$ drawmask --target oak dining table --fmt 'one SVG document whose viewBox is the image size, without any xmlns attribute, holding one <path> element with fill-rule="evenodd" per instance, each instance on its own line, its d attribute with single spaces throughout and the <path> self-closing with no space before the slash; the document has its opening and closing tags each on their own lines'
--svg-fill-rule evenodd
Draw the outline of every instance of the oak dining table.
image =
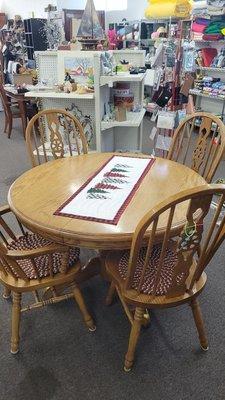
<svg viewBox="0 0 225 400">
<path fill-rule="evenodd" d="M 129 203 L 124 210 L 117 223 L 113 225 L 97 221 L 74 218 L 61 215 L 55 215 L 55 211 L 73 195 L 90 177 L 116 153 L 91 153 L 83 155 L 61 158 L 43 164 L 29 170 L 21 175 L 10 187 L 8 195 L 8 202 L 11 209 L 19 220 L 30 230 L 60 244 L 98 250 L 103 253 L 107 250 L 118 250 L 130 248 L 135 228 L 143 216 L 161 202 L 172 195 L 176 195 L 183 190 L 206 184 L 205 179 L 193 170 L 176 162 L 156 157 L 152 166 L 144 177 Z M 172 226 L 175 235 L 177 231 L 181 229 L 185 222 L 185 217 L 188 205 L 184 203 L 177 207 Z M 159 241 L 165 231 L 165 219 L 161 218 L 158 225 L 157 236 Z M 139 154 L 133 154 L 134 158 L 150 158 L 150 156 Z"/>
</svg>

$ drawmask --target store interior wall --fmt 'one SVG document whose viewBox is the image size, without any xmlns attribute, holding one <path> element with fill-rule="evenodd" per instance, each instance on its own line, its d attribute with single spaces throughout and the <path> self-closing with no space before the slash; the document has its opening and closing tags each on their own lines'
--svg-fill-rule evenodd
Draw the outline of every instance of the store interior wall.
<svg viewBox="0 0 225 400">
<path fill-rule="evenodd" d="M 22 18 L 28 18 L 32 17 L 32 12 L 34 12 L 34 18 L 42 18 L 46 17 L 46 13 L 44 12 L 44 8 L 49 4 L 49 0 L 20 0 L 22 1 L 14 0 L 0 0 L 0 11 L 6 13 L 8 16 L 8 18 L 13 18 L 16 14 L 21 15 Z M 144 11 L 147 5 L 147 0 L 127 0 L 127 9 L 123 10 L 119 10 L 109 11 L 106 12 L 106 28 L 110 22 L 120 22 L 125 17 L 128 21 L 140 19 L 144 17 Z M 51 4 L 57 5 L 58 10 L 64 9 L 84 9 L 87 0 L 51 0 Z M 96 8 L 101 8 L 97 5 L 102 3 L 100 0 L 96 0 Z"/>
<path fill-rule="evenodd" d="M 147 0 L 127 0 L 127 8 L 126 10 L 122 10 L 108 11 L 106 14 L 106 18 L 107 24 L 111 22 L 121 22 L 122 19 L 125 18 L 129 21 L 139 20 L 143 18 L 144 18 L 144 12 L 147 7 Z"/>
<path fill-rule="evenodd" d="M 19 0 L 21 1 L 15 0 L 0 0 L 0 8 L 1 12 L 4 12 L 8 17 L 9 18 L 14 18 L 15 15 L 20 15 L 23 19 L 32 17 L 32 12 L 34 12 L 34 17 L 39 18 L 46 18 L 46 13 L 44 12 L 44 8 L 50 3 L 54 5 L 57 5 L 57 0 L 51 0 L 51 2 L 47 0 Z"/>
</svg>

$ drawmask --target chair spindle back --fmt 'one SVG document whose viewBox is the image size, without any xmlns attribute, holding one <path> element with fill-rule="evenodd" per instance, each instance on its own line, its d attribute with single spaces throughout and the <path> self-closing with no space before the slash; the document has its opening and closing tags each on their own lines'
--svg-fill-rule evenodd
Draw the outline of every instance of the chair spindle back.
<svg viewBox="0 0 225 400">
<path fill-rule="evenodd" d="M 191 115 L 184 119 L 175 131 L 172 143 L 168 155 L 168 159 L 179 162 L 188 166 L 204 177 L 207 182 L 211 182 L 212 179 L 221 160 L 225 150 L 225 127 L 222 121 L 217 117 L 208 113 L 199 112 Z"/>
<path fill-rule="evenodd" d="M 126 290 L 133 289 L 133 281 L 139 279 L 138 285 L 135 286 L 138 294 L 145 293 L 143 289 L 147 279 L 151 281 L 151 296 L 161 296 L 172 297 L 185 294 L 185 292 L 192 289 L 194 284 L 200 277 L 205 268 L 224 239 L 225 237 L 225 216 L 217 229 L 217 225 L 225 199 L 225 185 L 208 185 L 181 192 L 180 194 L 171 197 L 157 206 L 154 210 L 147 213 L 137 226 L 134 234 L 125 284 Z M 154 267 L 156 269 L 154 275 L 149 276 L 148 266 L 151 261 L 151 256 L 154 255 L 153 246 L 157 246 L 156 233 L 159 221 L 162 217 L 166 220 L 165 231 L 163 234 L 162 246 L 160 246 L 160 254 Z M 184 201 L 187 206 L 186 220 L 184 222 L 183 228 L 178 229 L 173 223 L 174 217 L 179 210 L 180 205 L 184 206 Z M 220 199 L 217 208 L 212 210 L 210 206 L 214 195 L 219 195 Z M 137 271 L 140 254 L 142 254 L 143 265 L 141 273 Z M 143 247 L 147 239 L 147 246 L 143 254 Z M 150 234 L 147 234 L 147 229 Z"/>
<path fill-rule="evenodd" d="M 29 122 L 26 131 L 26 140 L 28 152 L 33 167 L 49 161 L 53 159 L 62 158 L 67 155 L 71 156 L 76 154 L 87 153 L 88 149 L 87 143 L 82 125 L 80 123 L 72 114 L 65 110 L 61 109 L 54 109 L 50 110 L 43 110 L 36 114 Z"/>
</svg>

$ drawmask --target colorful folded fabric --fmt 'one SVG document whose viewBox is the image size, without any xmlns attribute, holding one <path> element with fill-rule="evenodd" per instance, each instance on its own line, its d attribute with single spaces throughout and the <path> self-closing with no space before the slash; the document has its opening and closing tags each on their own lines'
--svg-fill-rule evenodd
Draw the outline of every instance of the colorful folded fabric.
<svg viewBox="0 0 225 400">
<path fill-rule="evenodd" d="M 203 40 L 210 41 L 214 41 L 223 40 L 224 38 L 225 37 L 221 34 L 204 34 L 203 36 Z"/>
<path fill-rule="evenodd" d="M 191 29 L 193 32 L 202 33 L 205 31 L 206 26 L 204 25 L 198 24 L 197 22 L 193 22 L 191 28 Z"/>
<path fill-rule="evenodd" d="M 199 34 L 199 33 L 192 32 L 192 40 L 197 41 L 202 41 L 203 39 L 203 34 Z"/>
<path fill-rule="evenodd" d="M 214 21 L 210 23 L 205 29 L 204 33 L 207 34 L 220 34 L 222 29 L 225 28 L 225 21 Z"/>
<path fill-rule="evenodd" d="M 210 19 L 202 18 L 199 17 L 195 19 L 195 21 L 196 23 L 201 25 L 208 26 L 210 23 L 211 22 Z"/>
</svg>

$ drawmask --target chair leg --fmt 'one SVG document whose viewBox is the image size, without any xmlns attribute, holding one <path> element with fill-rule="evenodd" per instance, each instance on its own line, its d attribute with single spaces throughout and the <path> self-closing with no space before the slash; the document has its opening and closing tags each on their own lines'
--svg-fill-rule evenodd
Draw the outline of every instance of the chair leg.
<svg viewBox="0 0 225 400">
<path fill-rule="evenodd" d="M 144 328 L 148 328 L 150 326 L 151 320 L 150 315 L 148 309 L 145 309 L 145 310 L 142 321 L 142 325 Z"/>
<path fill-rule="evenodd" d="M 4 133 L 8 132 L 7 131 L 8 125 L 8 118 L 5 114 L 5 120 Z"/>
<path fill-rule="evenodd" d="M 106 298 L 105 303 L 107 306 L 111 305 L 113 301 L 113 299 L 115 295 L 116 290 L 114 282 L 111 282 Z"/>
<path fill-rule="evenodd" d="M 89 330 L 90 331 L 92 332 L 96 330 L 96 327 L 93 320 L 88 311 L 86 306 L 81 292 L 77 284 L 75 284 L 73 288 L 74 297 L 79 307 L 85 322 Z"/>
<path fill-rule="evenodd" d="M 130 371 L 133 365 L 135 349 L 136 349 L 137 342 L 139 337 L 143 319 L 144 311 L 146 311 L 142 308 L 137 307 L 135 311 L 134 317 L 134 321 L 132 325 L 129 341 L 128 350 L 125 357 L 124 371 L 128 372 L 129 371 Z"/>
<path fill-rule="evenodd" d="M 193 299 L 191 302 L 190 307 L 191 305 L 193 315 L 198 333 L 201 347 L 204 351 L 207 351 L 209 349 L 208 344 L 208 342 L 205 330 L 203 319 L 199 303 L 197 299 Z"/>
<path fill-rule="evenodd" d="M 12 128 L 12 117 L 10 114 L 8 121 L 8 138 L 12 137 L 11 136 Z"/>
<path fill-rule="evenodd" d="M 13 354 L 17 354 L 19 350 L 19 330 L 20 326 L 21 308 L 21 293 L 13 293 L 13 297 L 12 316 L 12 327 L 11 346 L 11 353 Z"/>
<path fill-rule="evenodd" d="M 4 300 L 5 299 L 9 299 L 11 296 L 11 290 L 5 287 L 4 286 L 3 295 Z"/>
</svg>

